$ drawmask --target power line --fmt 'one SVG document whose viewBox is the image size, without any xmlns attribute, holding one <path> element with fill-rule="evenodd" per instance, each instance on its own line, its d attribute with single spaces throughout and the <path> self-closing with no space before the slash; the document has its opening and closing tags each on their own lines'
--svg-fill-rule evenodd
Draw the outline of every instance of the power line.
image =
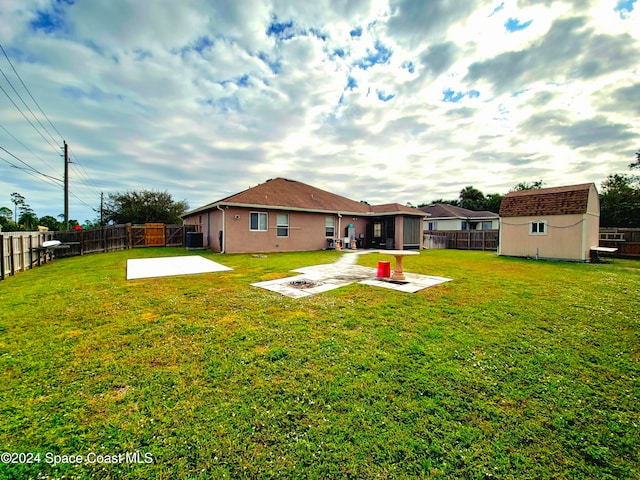
<svg viewBox="0 0 640 480">
<path fill-rule="evenodd" d="M 44 116 L 52 127 L 60 137 L 62 139 L 64 139 L 62 135 L 54 125 L 35 99 L 28 88 L 15 68 L 12 63 L 2 45 L 0 43 L 0 48 L 12 69 L 29 95 L 40 111 Z"/>
<path fill-rule="evenodd" d="M 46 174 L 36 169 L 20 158 L 5 148 L 0 145 L 0 149 L 2 150 L 23 164 L 27 167 L 27 169 L 43 177 L 54 180 L 58 182 L 62 183 L 62 179 L 57 178 Z M 24 168 L 16 167 L 22 169 Z"/>
<path fill-rule="evenodd" d="M 69 147 L 70 156 L 72 156 L 74 160 L 71 164 L 79 175 L 81 180 L 87 186 L 92 189 L 97 193 L 101 193 L 100 189 L 91 179 L 88 173 L 79 159 L 75 153 Z"/>
<path fill-rule="evenodd" d="M 0 148 L 27 167 L 20 167 L 1 157 L 0 158 L 13 167 L 26 172 L 33 176 L 40 175 L 40 180 L 45 179 L 51 183 L 51 180 L 59 182 L 64 186 L 65 192 L 65 217 L 67 213 L 68 194 L 70 194 L 87 207 L 93 210 L 95 209 L 84 201 L 68 188 L 68 165 L 73 165 L 75 170 L 79 173 L 80 180 L 88 187 L 101 194 L 97 186 L 91 180 L 89 175 L 77 158 L 74 154 L 76 160 L 75 164 L 69 160 L 68 146 L 60 132 L 51 121 L 33 95 L 14 66 L 2 45 L 0 43 L 0 49 L 16 76 L 31 99 L 53 129 L 60 137 L 65 145 L 65 171 L 64 180 L 59 179 L 43 173 L 39 171 L 3 147 Z M 48 129 L 37 117 L 14 86 L 3 70 L 0 67 L 0 72 L 14 92 L 29 111 L 31 115 L 52 140 L 57 144 L 56 140 Z M 0 84 L 0 88 L 14 106 L 34 129 L 54 150 L 59 155 L 58 147 L 52 145 L 36 126 L 34 125 L 2 86 Z M 48 165 L 30 149 L 8 131 L 6 128 L 2 127 L 8 134 L 41 161 Z"/>
<path fill-rule="evenodd" d="M 25 167 L 21 167 L 0 156 L 0 159 L 4 161 L 11 166 L 11 167 L 24 172 L 43 182 L 48 183 L 58 188 L 60 187 L 60 183 L 54 183 L 57 182 L 61 182 L 61 180 L 42 173 L 36 170 L 29 166 Z"/>
<path fill-rule="evenodd" d="M 56 140 L 49 131 L 36 116 L 31 109 L 24 100 L 20 94 L 15 88 L 10 80 L 0 67 L 0 72 L 14 92 L 22 102 L 27 109 L 31 114 L 33 118 L 45 131 L 53 141 L 55 144 Z"/>
<path fill-rule="evenodd" d="M 7 97 L 16 108 L 27 121 L 45 141 L 46 142 L 58 153 L 57 151 L 57 147 L 53 146 L 49 141 L 35 126 L 27 117 L 9 95 L 4 88 L 0 85 L 0 88 Z"/>
<path fill-rule="evenodd" d="M 53 171 L 55 171 L 51 165 L 50 165 L 46 162 L 34 152 L 26 145 L 22 142 L 10 132 L 2 125 L 0 125 L 0 129 L 1 128 L 11 137 L 18 143 L 32 154 L 39 160 Z"/>
</svg>

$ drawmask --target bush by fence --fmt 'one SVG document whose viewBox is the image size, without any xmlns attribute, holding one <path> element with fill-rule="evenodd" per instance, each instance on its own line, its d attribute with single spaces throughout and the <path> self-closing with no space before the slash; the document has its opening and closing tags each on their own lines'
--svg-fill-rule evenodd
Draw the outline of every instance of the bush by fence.
<svg viewBox="0 0 640 480">
<path fill-rule="evenodd" d="M 148 224 L 146 225 L 118 225 L 92 229 L 55 232 L 0 232 L 0 281 L 6 276 L 38 266 L 55 258 L 59 258 L 150 246 L 185 246 L 187 232 L 197 231 L 197 225 L 178 225 Z M 49 240 L 59 240 L 64 248 L 48 249 L 43 247 L 44 242 Z"/>
</svg>

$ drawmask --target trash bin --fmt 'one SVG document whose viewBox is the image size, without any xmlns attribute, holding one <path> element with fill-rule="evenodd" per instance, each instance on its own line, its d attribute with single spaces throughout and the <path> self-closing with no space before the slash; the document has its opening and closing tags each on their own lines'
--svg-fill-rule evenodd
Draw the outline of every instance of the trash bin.
<svg viewBox="0 0 640 480">
<path fill-rule="evenodd" d="M 380 278 L 389 278 L 390 276 L 390 262 L 388 261 L 379 261 L 378 264 L 377 273 L 377 277 Z"/>
</svg>

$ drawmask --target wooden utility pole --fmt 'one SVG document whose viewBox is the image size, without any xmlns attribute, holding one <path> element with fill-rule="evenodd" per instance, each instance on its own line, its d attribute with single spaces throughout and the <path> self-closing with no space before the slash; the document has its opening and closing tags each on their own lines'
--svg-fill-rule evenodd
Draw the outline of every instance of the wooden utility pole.
<svg viewBox="0 0 640 480">
<path fill-rule="evenodd" d="M 63 139 L 64 145 L 64 226 L 65 230 L 69 230 L 69 179 L 68 168 L 69 162 L 68 151 L 68 147 L 67 143 Z"/>
<path fill-rule="evenodd" d="M 101 196 L 100 213 L 100 224 L 103 228 L 104 226 L 103 216 L 104 204 L 104 194 L 105 193 L 101 192 Z"/>
</svg>

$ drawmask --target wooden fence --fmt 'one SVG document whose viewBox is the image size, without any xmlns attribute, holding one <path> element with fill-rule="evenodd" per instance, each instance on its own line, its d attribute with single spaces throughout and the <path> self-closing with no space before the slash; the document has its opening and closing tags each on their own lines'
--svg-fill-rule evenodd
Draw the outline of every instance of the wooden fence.
<svg viewBox="0 0 640 480">
<path fill-rule="evenodd" d="M 467 230 L 465 231 L 430 231 L 424 235 L 424 242 L 425 248 L 443 248 L 472 250 L 498 250 L 499 230 Z"/>
<path fill-rule="evenodd" d="M 11 275 L 18 271 L 24 271 L 40 265 L 52 259 L 50 254 L 40 249 L 44 238 L 42 234 L 38 232 L 7 232 L 5 233 L 0 233 L 0 280 L 4 280 L 6 275 Z"/>
<path fill-rule="evenodd" d="M 30 269 L 57 258 L 61 258 L 96 253 L 101 253 L 140 247 L 155 246 L 167 246 L 178 247 L 186 245 L 186 233 L 198 231 L 197 225 L 177 225 L 149 224 L 149 228 L 145 225 L 124 225 L 106 226 L 102 228 L 81 230 L 44 232 L 0 232 L 0 280 L 4 280 L 5 276 Z M 45 249 L 41 246 L 47 240 L 59 240 L 64 248 L 54 249 Z"/>
<path fill-rule="evenodd" d="M 601 228 L 599 246 L 618 248 L 617 256 L 633 258 L 640 258 L 640 228 Z"/>
</svg>

